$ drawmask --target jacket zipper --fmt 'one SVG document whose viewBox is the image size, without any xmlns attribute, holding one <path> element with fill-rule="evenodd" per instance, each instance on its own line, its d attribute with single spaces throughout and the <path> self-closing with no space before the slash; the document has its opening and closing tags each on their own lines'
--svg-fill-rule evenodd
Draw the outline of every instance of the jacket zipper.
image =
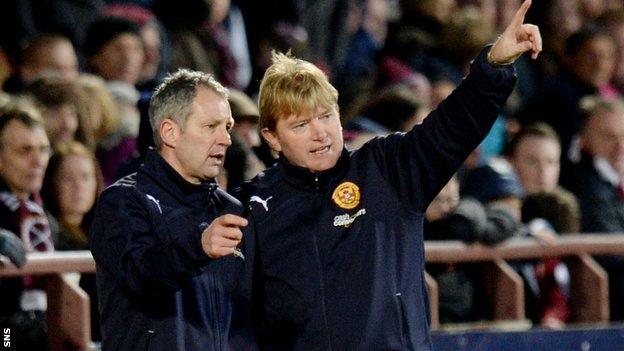
<svg viewBox="0 0 624 351">
<path fill-rule="evenodd" d="M 407 347 L 407 350 L 415 350 L 410 338 L 408 321 L 405 312 L 403 302 L 402 295 L 400 292 L 395 294 L 396 302 L 398 306 L 399 312 L 399 316 L 401 329 L 402 339 L 404 346 Z"/>
<path fill-rule="evenodd" d="M 221 324 L 221 318 L 220 314 L 218 297 L 217 284 L 214 272 L 210 272 L 210 278 L 212 285 L 212 291 L 210 295 L 212 301 L 211 305 L 211 310 L 214 311 L 213 328 L 215 335 L 214 342 L 215 350 L 222 350 L 221 343 L 221 332 L 220 328 Z M 207 195 L 206 200 L 208 204 L 207 208 L 212 208 L 215 215 L 218 214 L 215 207 L 212 197 L 217 188 L 217 184 L 209 184 L 207 187 Z"/>
<path fill-rule="evenodd" d="M 333 349 L 331 340 L 331 336 L 327 318 L 324 289 L 324 283 L 323 266 L 321 260 L 316 233 L 313 230 L 313 239 L 314 243 L 315 253 L 317 257 L 317 261 L 319 266 L 320 282 L 321 305 L 323 317 L 323 321 L 325 329 L 327 335 L 328 347 L 328 351 Z M 315 185 L 315 197 L 319 195 L 319 191 L 320 189 L 318 175 L 315 175 L 314 183 Z"/>
<path fill-rule="evenodd" d="M 220 328 L 221 324 L 220 317 L 220 313 L 218 299 L 217 282 L 214 274 L 211 274 L 211 279 L 213 283 L 213 299 L 215 315 L 215 324 L 214 328 L 216 336 L 215 339 L 216 346 L 215 350 L 222 350 L 221 343 L 221 332 Z"/>
</svg>

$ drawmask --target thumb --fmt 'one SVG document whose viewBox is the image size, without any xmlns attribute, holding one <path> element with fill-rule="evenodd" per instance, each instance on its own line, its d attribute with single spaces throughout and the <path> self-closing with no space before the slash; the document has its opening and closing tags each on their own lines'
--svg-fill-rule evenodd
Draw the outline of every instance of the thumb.
<svg viewBox="0 0 624 351">
<path fill-rule="evenodd" d="M 527 40 L 519 43 L 518 46 L 519 53 L 523 53 L 525 52 L 533 49 L 533 45 L 532 42 Z"/>
</svg>

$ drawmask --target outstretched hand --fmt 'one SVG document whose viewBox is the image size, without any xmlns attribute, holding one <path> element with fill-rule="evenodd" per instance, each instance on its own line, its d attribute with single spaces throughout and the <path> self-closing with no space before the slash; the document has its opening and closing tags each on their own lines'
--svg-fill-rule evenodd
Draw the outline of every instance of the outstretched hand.
<svg viewBox="0 0 624 351">
<path fill-rule="evenodd" d="M 492 64 L 505 65 L 513 63 L 520 55 L 530 50 L 532 59 L 536 59 L 542 48 L 542 40 L 539 29 L 536 25 L 524 23 L 525 16 L 531 5 L 532 0 L 525 0 L 514 16 L 511 22 L 492 47 L 488 56 L 488 59 Z"/>
</svg>

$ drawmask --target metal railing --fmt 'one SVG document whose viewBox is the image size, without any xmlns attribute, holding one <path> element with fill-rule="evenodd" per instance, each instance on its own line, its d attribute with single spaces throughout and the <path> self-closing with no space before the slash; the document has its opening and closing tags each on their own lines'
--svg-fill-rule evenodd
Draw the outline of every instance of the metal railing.
<svg viewBox="0 0 624 351">
<path fill-rule="evenodd" d="M 522 280 L 506 261 L 560 257 L 568 264 L 571 277 L 570 305 L 573 309 L 571 321 L 581 323 L 609 323 L 608 276 L 591 256 L 624 254 L 624 234 L 571 234 L 560 236 L 556 242 L 548 244 L 529 238 L 514 238 L 495 246 L 490 246 L 453 241 L 425 241 L 425 255 L 427 263 L 450 264 L 481 262 L 485 264 L 487 289 L 492 305 L 492 321 L 525 321 L 524 300 L 524 288 Z M 0 269 L 0 277 L 31 275 L 48 276 L 48 319 L 52 350 L 86 350 L 90 342 L 90 326 L 89 299 L 82 289 L 64 277 L 63 272 L 95 273 L 95 264 L 89 251 L 58 251 L 51 253 L 29 253 L 26 265 L 19 270 L 4 258 L 0 259 L 4 265 Z M 438 312 L 438 288 L 434 278 L 426 273 L 426 280 L 429 292 L 433 330 L 440 327 Z"/>
</svg>

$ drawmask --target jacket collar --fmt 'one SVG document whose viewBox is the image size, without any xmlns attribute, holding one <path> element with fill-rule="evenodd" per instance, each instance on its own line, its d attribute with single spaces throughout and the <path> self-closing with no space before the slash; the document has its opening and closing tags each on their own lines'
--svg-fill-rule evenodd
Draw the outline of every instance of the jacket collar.
<svg viewBox="0 0 624 351">
<path fill-rule="evenodd" d="M 305 168 L 291 164 L 281 153 L 277 164 L 283 169 L 286 181 L 296 187 L 311 191 L 323 190 L 331 186 L 335 179 L 339 178 L 347 169 L 350 161 L 349 152 L 346 148 L 344 148 L 335 166 L 325 171 L 316 173 L 312 172 Z"/>
<path fill-rule="evenodd" d="M 161 189 L 167 192 L 181 202 L 193 205 L 199 203 L 198 200 L 204 200 L 212 196 L 217 188 L 217 184 L 215 180 L 211 179 L 200 184 L 194 184 L 187 181 L 170 165 L 163 158 L 155 149 L 151 148 L 147 151 L 144 163 L 139 169 L 139 173 L 150 178 L 154 182 L 160 185 Z"/>
</svg>

